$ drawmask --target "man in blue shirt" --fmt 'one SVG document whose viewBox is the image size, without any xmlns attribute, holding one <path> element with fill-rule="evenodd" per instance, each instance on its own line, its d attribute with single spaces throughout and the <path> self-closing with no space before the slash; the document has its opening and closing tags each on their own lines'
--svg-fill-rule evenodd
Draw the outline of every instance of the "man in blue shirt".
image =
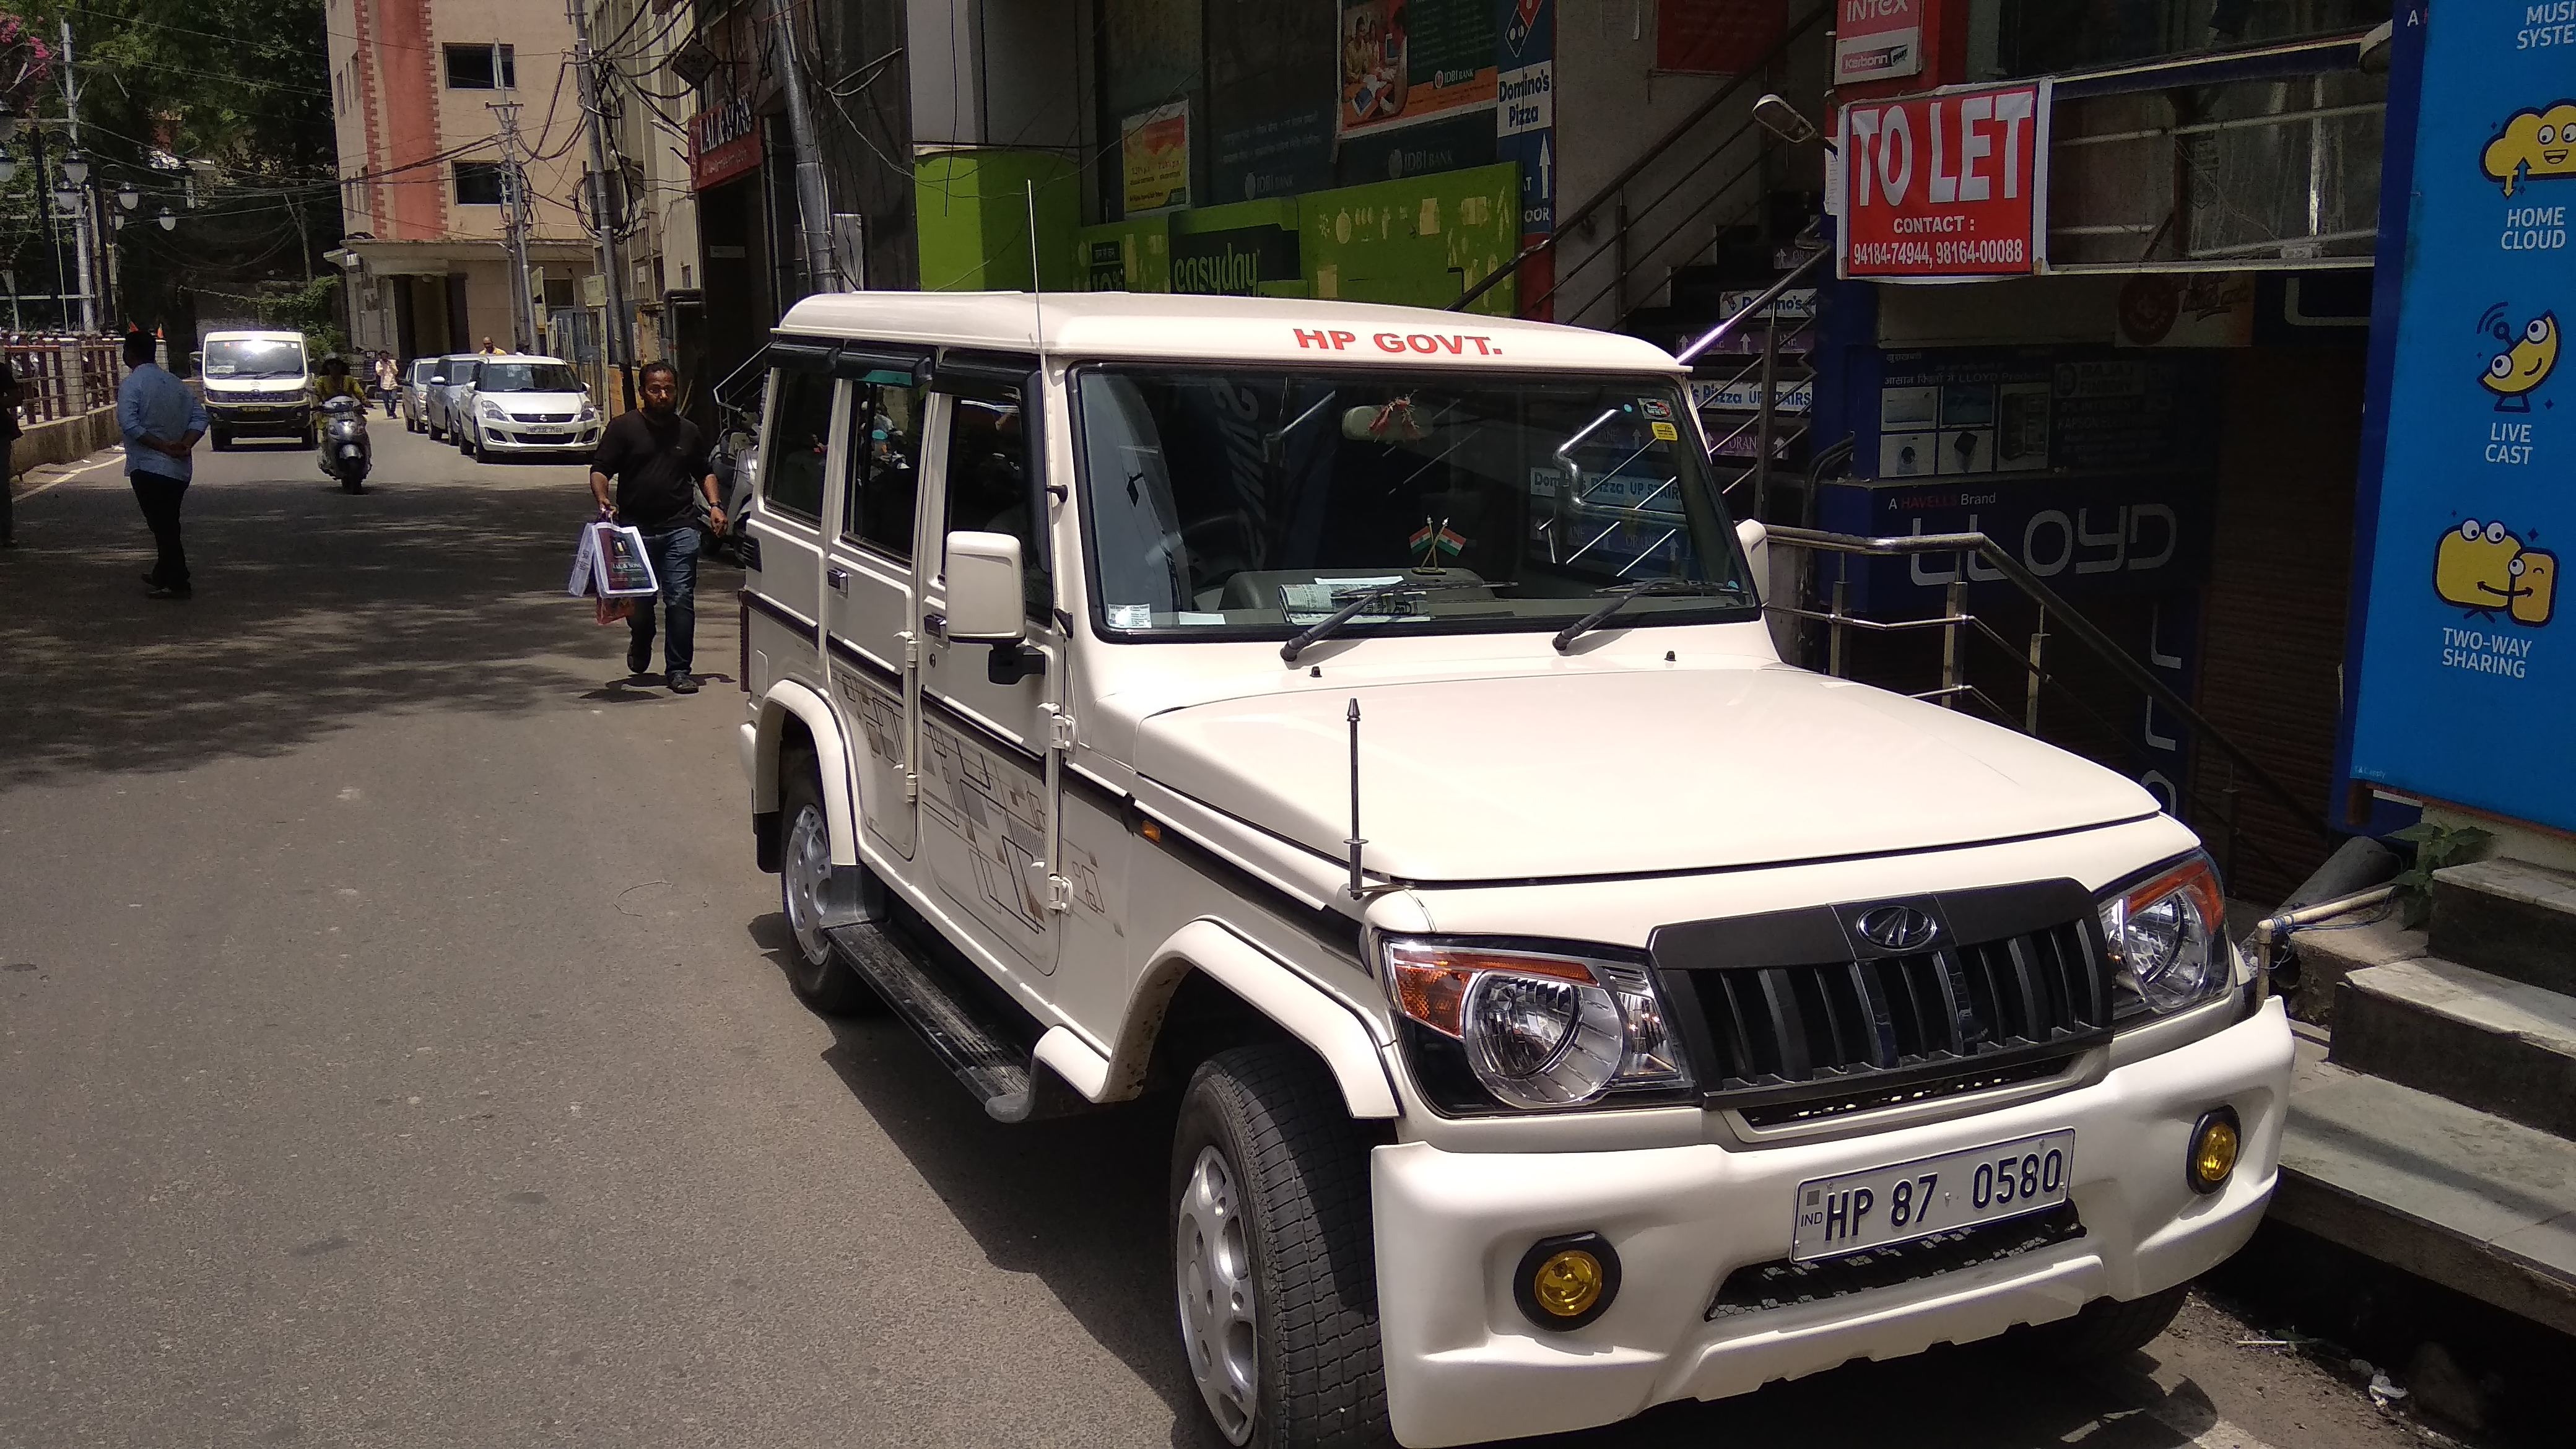
<svg viewBox="0 0 2576 1449">
<path fill-rule="evenodd" d="M 125 446 L 129 479 L 159 552 L 156 566 L 144 579 L 151 599 L 185 600 L 194 594 L 180 534 L 180 508 L 192 475 L 191 452 L 209 424 L 200 400 L 184 383 L 155 363 L 154 337 L 136 328 L 126 335 L 123 354 L 130 371 L 119 387 L 117 413 Z"/>
</svg>

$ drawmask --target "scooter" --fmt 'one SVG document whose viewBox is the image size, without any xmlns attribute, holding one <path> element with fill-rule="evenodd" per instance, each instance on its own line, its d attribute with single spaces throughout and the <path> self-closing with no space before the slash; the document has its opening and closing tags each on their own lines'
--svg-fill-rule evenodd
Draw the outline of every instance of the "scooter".
<svg viewBox="0 0 2576 1449">
<path fill-rule="evenodd" d="M 367 431 L 365 406 L 359 399 L 342 394 L 326 400 L 322 405 L 324 420 L 317 460 L 324 475 L 337 479 L 345 492 L 359 493 L 371 466 L 371 448 Z"/>
</svg>

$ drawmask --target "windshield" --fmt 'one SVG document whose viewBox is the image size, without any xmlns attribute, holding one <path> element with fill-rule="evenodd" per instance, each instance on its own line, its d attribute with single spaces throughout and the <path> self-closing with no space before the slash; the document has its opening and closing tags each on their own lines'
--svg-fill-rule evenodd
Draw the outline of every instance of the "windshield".
<svg viewBox="0 0 2576 1449">
<path fill-rule="evenodd" d="M 576 373 L 567 365 L 556 363 L 491 362 L 480 365 L 475 381 L 477 391 L 483 393 L 528 392 L 553 393 L 569 393 L 582 391 L 582 385 Z"/>
<path fill-rule="evenodd" d="M 1395 588 L 1354 617 L 1352 632 L 1553 631 L 1590 613 L 1615 591 L 1658 580 L 1673 592 L 1637 598 L 1615 626 L 1755 617 L 1756 601 L 1742 583 L 1734 535 L 1711 488 L 1675 382 L 1661 377 L 1546 379 L 1095 366 L 1076 376 L 1094 605 L 1111 636 L 1283 638 L 1376 590 Z"/>
<path fill-rule="evenodd" d="M 304 349 L 300 339 L 233 339 L 209 341 L 203 354 L 202 371 L 209 378 L 252 379 L 301 378 L 306 370 Z"/>
</svg>

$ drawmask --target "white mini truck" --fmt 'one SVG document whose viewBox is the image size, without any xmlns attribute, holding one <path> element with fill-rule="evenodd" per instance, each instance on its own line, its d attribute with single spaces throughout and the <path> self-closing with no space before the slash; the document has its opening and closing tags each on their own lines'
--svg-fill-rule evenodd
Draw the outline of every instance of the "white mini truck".
<svg viewBox="0 0 2576 1449">
<path fill-rule="evenodd" d="M 780 873 L 794 990 L 820 1011 L 894 1010 L 1003 1122 L 1178 1095 L 1169 1195 L 1178 1348 L 1231 1443 L 1449 1445 L 1602 1425 L 1648 1407 L 2030 1326 L 2034 1353 L 2118 1355 L 2161 1329 L 2189 1280 L 2244 1244 L 2271 1193 L 2293 1049 L 2281 1009 L 2223 933 L 2220 884 L 2193 834 L 2116 773 L 1964 714 L 1782 664 L 1761 615 L 1762 529 L 1727 519 L 1677 362 L 1638 339 L 1543 324 L 1335 302 L 1215 297 L 876 293 L 808 298 L 775 331 L 744 612 L 745 764 L 760 865 Z"/>
</svg>

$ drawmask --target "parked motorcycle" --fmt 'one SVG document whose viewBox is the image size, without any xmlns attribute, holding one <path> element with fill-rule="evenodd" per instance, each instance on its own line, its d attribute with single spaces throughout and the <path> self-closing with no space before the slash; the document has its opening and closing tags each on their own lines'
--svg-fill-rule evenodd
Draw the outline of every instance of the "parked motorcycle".
<svg viewBox="0 0 2576 1449">
<path fill-rule="evenodd" d="M 367 431 L 365 405 L 355 397 L 343 395 L 324 400 L 321 445 L 316 454 L 322 473 L 339 481 L 345 492 L 360 492 L 371 465 L 371 447 Z"/>
</svg>

